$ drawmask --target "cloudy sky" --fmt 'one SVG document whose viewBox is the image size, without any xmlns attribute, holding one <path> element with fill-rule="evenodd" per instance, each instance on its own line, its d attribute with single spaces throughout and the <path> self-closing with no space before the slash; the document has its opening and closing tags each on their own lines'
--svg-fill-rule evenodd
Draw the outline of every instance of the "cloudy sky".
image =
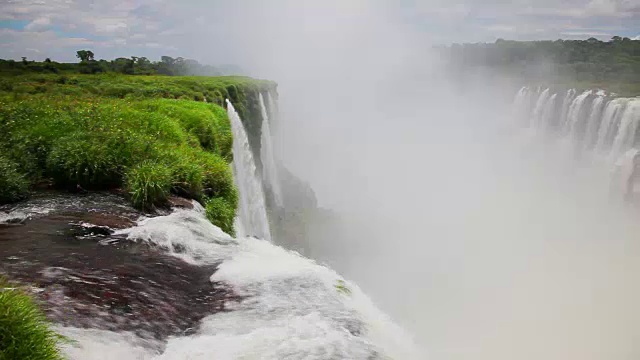
<svg viewBox="0 0 640 360">
<path fill-rule="evenodd" d="M 379 25 L 399 24 L 410 31 L 414 39 L 424 38 L 424 43 L 439 43 L 493 41 L 498 38 L 513 39 L 601 38 L 608 39 L 615 34 L 635 38 L 640 35 L 640 0 L 390 0 L 354 1 L 233 0 L 99 0 L 0 0 L 0 57 L 19 59 L 22 55 L 34 60 L 49 57 L 59 61 L 73 61 L 77 49 L 92 49 L 98 58 L 138 55 L 156 59 L 163 55 L 190 57 L 215 63 L 236 62 L 247 53 L 238 50 L 241 46 L 272 41 L 280 34 L 299 34 L 302 40 L 309 28 L 331 27 L 334 22 L 353 24 L 351 30 L 361 27 L 375 28 Z"/>
</svg>

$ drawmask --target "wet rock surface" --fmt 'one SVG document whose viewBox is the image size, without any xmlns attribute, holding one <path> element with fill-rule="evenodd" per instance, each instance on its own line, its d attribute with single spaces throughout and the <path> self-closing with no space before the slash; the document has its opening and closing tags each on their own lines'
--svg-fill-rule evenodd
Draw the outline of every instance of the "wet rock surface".
<svg viewBox="0 0 640 360">
<path fill-rule="evenodd" d="M 116 331 L 131 331 L 144 338 L 162 339 L 172 335 L 189 334 L 203 317 L 224 310 L 226 300 L 241 300 L 224 284 L 210 282 L 209 278 L 216 271 L 216 266 L 199 266 L 187 263 L 145 243 L 137 243 L 113 234 L 114 230 L 132 226 L 137 218 L 144 215 L 131 208 L 121 196 L 110 194 L 91 194 L 82 197 L 56 194 L 46 194 L 29 202 L 10 207 L 0 207 L 0 213 L 10 220 L 0 224 L 0 273 L 15 281 L 30 285 L 51 320 L 66 326 L 95 328 Z"/>
</svg>

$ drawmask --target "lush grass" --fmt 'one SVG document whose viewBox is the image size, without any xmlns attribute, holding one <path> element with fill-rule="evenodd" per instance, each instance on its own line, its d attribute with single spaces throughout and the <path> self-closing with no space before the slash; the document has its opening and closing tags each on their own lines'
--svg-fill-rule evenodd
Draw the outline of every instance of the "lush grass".
<svg viewBox="0 0 640 360">
<path fill-rule="evenodd" d="M 230 235 L 235 236 L 234 224 L 235 212 L 234 208 L 229 205 L 224 199 L 220 198 L 211 198 L 206 203 L 206 215 L 209 220 L 224 231 Z"/>
<path fill-rule="evenodd" d="M 164 204 L 170 193 L 214 204 L 208 214 L 213 223 L 230 232 L 238 201 L 229 164 L 232 160 L 232 134 L 229 120 L 223 105 L 226 98 L 230 99 L 249 127 L 259 115 L 257 93 L 275 89 L 275 83 L 243 77 L 197 77 L 131 76 L 115 74 L 100 75 L 27 73 L 19 76 L 5 73 L 0 75 L 0 122 L 3 132 L 0 142 L 0 203 L 17 201 L 28 195 L 29 187 L 41 182 L 52 180 L 56 187 L 71 189 L 81 188 L 91 190 L 123 188 L 129 193 L 133 204 L 140 208 L 148 209 Z M 212 209 L 221 210 L 215 215 Z"/>
<path fill-rule="evenodd" d="M 131 98 L 138 99 L 161 98 L 182 99 L 208 102 L 223 105 L 226 98 L 231 100 L 243 119 L 248 118 L 250 105 L 248 99 L 259 91 L 266 91 L 276 86 L 274 82 L 263 80 L 256 80 L 251 78 L 239 76 L 206 77 L 158 76 L 136 76 L 117 74 L 85 75 L 79 74 L 39 74 L 35 73 L 21 75 L 1 74 L 0 83 L 0 94 L 7 93 L 16 98 L 22 98 L 26 95 L 43 94 L 69 95 L 77 98 L 82 97 L 94 96 L 116 98 Z"/>
<path fill-rule="evenodd" d="M 0 140 L 0 153 L 5 154 L 0 164 L 5 171 L 1 180 L 13 185 L 3 189 L 3 202 L 18 200 L 24 195 L 28 184 L 34 184 L 45 179 L 52 179 L 57 187 L 65 188 L 106 189 L 124 187 L 130 193 L 133 204 L 146 209 L 163 204 L 170 192 L 196 199 L 203 202 L 209 197 L 221 197 L 233 210 L 237 201 L 229 162 L 232 161 L 230 123 L 225 111 L 217 105 L 184 100 L 156 99 L 146 100 L 97 98 L 93 97 L 74 99 L 44 95 L 33 95 L 26 99 L 16 100 L 9 98 L 0 99 L 0 120 L 4 125 L 4 135 Z"/>
<path fill-rule="evenodd" d="M 145 161 L 132 167 L 128 172 L 126 176 L 126 187 L 131 195 L 131 199 L 134 206 L 144 209 L 150 209 L 157 205 L 162 205 L 166 202 L 172 186 L 172 175 L 169 168 L 156 162 Z"/>
<path fill-rule="evenodd" d="M 21 174 L 17 171 L 17 166 L 11 161 L 1 156 L 0 157 L 0 203 L 6 203 L 18 201 L 26 198 L 29 192 L 29 183 L 25 176 Z"/>
<path fill-rule="evenodd" d="M 59 350 L 59 346 L 63 338 L 52 331 L 44 316 L 30 297 L 21 290 L 12 286 L 0 278 L 0 360 L 13 360 L 17 359 L 32 360 L 53 360 L 64 359 Z"/>
</svg>

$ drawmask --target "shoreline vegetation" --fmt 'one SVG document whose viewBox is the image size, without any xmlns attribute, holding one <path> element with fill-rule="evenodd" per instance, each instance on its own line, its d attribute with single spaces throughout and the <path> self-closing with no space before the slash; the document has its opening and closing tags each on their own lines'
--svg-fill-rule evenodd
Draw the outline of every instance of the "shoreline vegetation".
<svg viewBox="0 0 640 360">
<path fill-rule="evenodd" d="M 0 276 L 0 359 L 4 360 L 17 359 L 52 360 L 64 360 L 60 348 L 64 344 L 70 341 L 53 331 L 43 312 L 39 308 L 36 303 L 27 292 L 17 285 L 8 282 Z"/>
<path fill-rule="evenodd" d="M 31 191 L 44 186 L 73 191 L 124 189 L 135 207 L 145 210 L 165 206 L 170 194 L 196 200 L 208 208 L 209 220 L 233 236 L 233 224 L 238 198 L 230 165 L 233 159 L 231 126 L 224 105 L 225 99 L 229 99 L 244 120 L 252 119 L 258 94 L 275 90 L 274 82 L 239 76 L 205 77 L 201 76 L 139 75 L 110 71 L 91 74 L 81 73 L 82 66 L 94 63 L 93 56 L 87 61 L 85 51 L 78 51 L 79 64 L 64 64 L 53 67 L 52 62 L 38 63 L 0 60 L 0 122 L 3 132 L 0 142 L 0 204 L 19 201 L 28 197 Z M 45 71 L 47 63 L 53 71 Z M 177 70 L 169 73 L 185 73 Z"/>
</svg>

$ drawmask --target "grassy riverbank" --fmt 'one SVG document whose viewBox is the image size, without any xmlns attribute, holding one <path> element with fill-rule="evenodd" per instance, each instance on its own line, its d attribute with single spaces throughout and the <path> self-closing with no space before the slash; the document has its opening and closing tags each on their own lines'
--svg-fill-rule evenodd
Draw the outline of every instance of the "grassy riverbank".
<svg viewBox="0 0 640 360">
<path fill-rule="evenodd" d="M 227 232 L 233 233 L 233 219 L 237 205 L 237 195 L 229 165 L 232 160 L 232 136 L 229 119 L 222 105 L 226 97 L 232 100 L 240 112 L 249 112 L 249 100 L 259 91 L 267 91 L 274 83 L 242 77 L 187 77 L 104 75 L 79 75 L 32 74 L 23 76 L 7 75 L 0 77 L 0 119 L 3 135 L 0 139 L 0 203 L 18 201 L 27 197 L 34 188 L 49 184 L 56 187 L 76 191 L 124 188 L 135 206 L 146 209 L 164 205 L 170 193 L 198 200 L 209 207 L 210 220 Z"/>
<path fill-rule="evenodd" d="M 22 290 L 14 285 L 8 283 L 0 277 L 0 359 L 4 360 L 17 359 L 60 360 L 64 359 L 60 351 L 60 345 L 63 339 L 52 330 L 44 315 L 38 308 L 32 298 Z"/>
</svg>

